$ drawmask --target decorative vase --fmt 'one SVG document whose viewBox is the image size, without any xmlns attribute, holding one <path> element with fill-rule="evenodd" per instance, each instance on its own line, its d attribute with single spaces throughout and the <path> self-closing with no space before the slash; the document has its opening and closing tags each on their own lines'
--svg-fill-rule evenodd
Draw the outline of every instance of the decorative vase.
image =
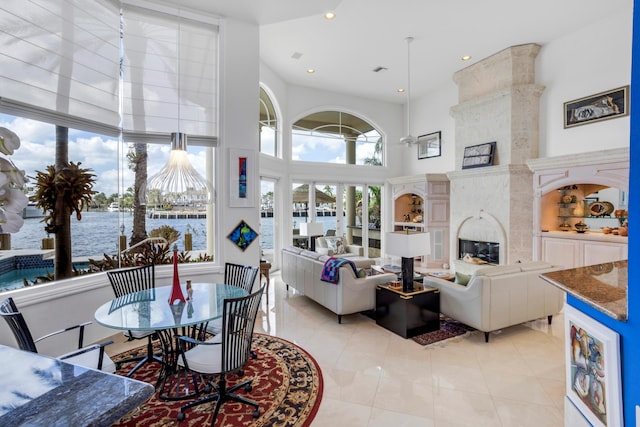
<svg viewBox="0 0 640 427">
<path fill-rule="evenodd" d="M 173 281 L 171 294 L 169 300 L 169 304 L 172 305 L 176 304 L 176 302 L 180 303 L 180 304 L 185 302 L 185 299 L 181 289 L 179 277 L 178 272 L 178 260 L 177 249 L 174 245 L 173 256 Z"/>
</svg>

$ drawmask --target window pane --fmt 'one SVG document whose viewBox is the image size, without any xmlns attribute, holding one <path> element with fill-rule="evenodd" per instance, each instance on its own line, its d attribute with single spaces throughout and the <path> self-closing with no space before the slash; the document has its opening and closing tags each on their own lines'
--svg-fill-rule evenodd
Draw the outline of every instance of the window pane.
<svg viewBox="0 0 640 427">
<path fill-rule="evenodd" d="M 260 116 L 259 120 L 260 132 L 260 152 L 266 154 L 273 156 L 277 155 L 278 120 L 273 102 L 265 90 L 261 86 L 260 91 Z"/>
<path fill-rule="evenodd" d="M 89 211 L 82 213 L 82 218 L 79 222 L 73 214 L 71 218 L 72 255 L 74 258 L 90 256 L 96 258 L 102 258 L 102 253 L 115 254 L 118 248 L 119 217 L 117 212 L 109 212 L 107 208 L 111 202 L 117 201 L 118 185 L 118 142 L 115 138 L 92 133 L 69 129 L 68 154 L 69 161 L 75 163 L 82 162 L 81 167 L 91 169 L 96 181 L 93 190 L 98 192 L 93 197 L 93 202 Z M 27 193 L 32 192 L 36 171 L 46 171 L 47 166 L 55 164 L 55 125 L 33 120 L 6 115 L 0 115 L 0 126 L 13 130 L 21 138 L 21 145 L 10 158 L 20 168 L 24 170 L 29 180 L 26 186 Z M 50 237 L 45 231 L 42 219 L 42 211 L 34 207 L 28 209 L 29 214 L 19 232 L 12 234 L 12 249 L 41 249 L 43 238 Z"/>
<path fill-rule="evenodd" d="M 378 131 L 367 122 L 351 114 L 333 111 L 326 111 L 309 115 L 297 121 L 292 128 L 292 160 L 375 166 L 382 166 L 382 138 Z"/>
<path fill-rule="evenodd" d="M 118 250 L 119 234 L 123 231 L 129 243 L 133 226 L 132 210 L 135 203 L 133 189 L 135 173 L 131 168 L 127 155 L 131 146 L 112 137 L 93 133 L 69 129 L 68 156 L 70 162 L 81 163 L 82 168 L 90 169 L 95 176 L 94 193 L 90 209 L 82 213 L 81 221 L 71 215 L 72 256 L 76 259 L 82 257 L 102 258 L 104 254 L 115 255 Z M 21 145 L 10 158 L 18 168 L 24 170 L 28 179 L 26 186 L 27 193 L 32 192 L 37 171 L 46 171 L 47 166 L 55 164 L 55 125 L 23 118 L 0 114 L 0 126 L 10 129 L 20 136 Z M 171 226 L 180 232 L 180 238 L 176 243 L 180 249 L 184 249 L 184 233 L 191 232 L 193 240 L 193 250 L 212 254 L 213 250 L 207 248 L 207 212 L 200 210 L 197 215 L 174 207 L 160 211 L 156 218 L 148 212 L 145 220 L 147 233 L 164 225 Z M 12 235 L 12 249 L 41 249 L 43 238 L 52 237 L 45 232 L 41 209 L 30 207 L 21 229 Z M 171 144 L 165 144 L 148 144 L 148 176 L 152 176 L 167 162 Z M 207 176 L 205 168 L 209 148 L 193 146 L 186 149 L 191 163 L 203 176 Z"/>
</svg>

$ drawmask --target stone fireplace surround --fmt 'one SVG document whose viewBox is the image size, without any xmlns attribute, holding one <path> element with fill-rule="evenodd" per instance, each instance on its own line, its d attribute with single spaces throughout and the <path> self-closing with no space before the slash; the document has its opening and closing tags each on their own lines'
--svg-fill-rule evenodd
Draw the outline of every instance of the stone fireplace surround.
<svg viewBox="0 0 640 427">
<path fill-rule="evenodd" d="M 535 83 L 535 62 L 540 46 L 535 44 L 527 44 L 508 48 L 454 74 L 454 80 L 458 86 L 459 103 L 450 109 L 455 121 L 456 170 L 446 174 L 450 180 L 451 232 L 450 258 L 456 260 L 459 256 L 459 239 L 498 243 L 500 247 L 499 256 L 500 263 L 504 264 L 533 259 L 533 174 L 526 164 L 527 160 L 538 157 L 539 135 L 539 100 L 544 87 Z M 493 166 L 461 170 L 464 147 L 496 140 L 496 150 Z"/>
</svg>

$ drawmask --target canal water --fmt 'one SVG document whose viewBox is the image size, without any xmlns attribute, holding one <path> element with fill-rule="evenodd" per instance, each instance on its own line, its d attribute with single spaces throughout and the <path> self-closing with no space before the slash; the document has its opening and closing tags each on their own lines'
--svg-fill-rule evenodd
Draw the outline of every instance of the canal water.
<svg viewBox="0 0 640 427">
<path fill-rule="evenodd" d="M 72 215 L 72 257 L 76 259 L 89 257 L 96 258 L 101 258 L 104 253 L 111 255 L 116 254 L 118 249 L 119 221 L 124 225 L 124 233 L 128 240 L 132 230 L 133 218 L 130 213 L 112 212 L 83 212 L 81 222 Z M 206 219 L 156 219 L 146 218 L 146 224 L 147 232 L 165 225 L 170 225 L 180 232 L 180 238 L 176 243 L 179 249 L 184 248 L 183 236 L 187 231 L 188 224 L 193 237 L 193 251 L 206 251 Z M 12 249 L 40 249 L 42 245 L 42 239 L 48 237 L 44 229 L 44 223 L 40 222 L 42 218 L 26 218 L 20 232 L 11 234 Z M 259 239 L 262 249 L 273 249 L 273 217 L 260 218 L 260 225 L 258 231 L 260 235 Z M 317 221 L 323 223 L 325 231 L 336 228 L 336 217 L 317 217 Z M 298 228 L 300 222 L 304 222 L 306 218 L 294 218 L 294 228 Z"/>
</svg>

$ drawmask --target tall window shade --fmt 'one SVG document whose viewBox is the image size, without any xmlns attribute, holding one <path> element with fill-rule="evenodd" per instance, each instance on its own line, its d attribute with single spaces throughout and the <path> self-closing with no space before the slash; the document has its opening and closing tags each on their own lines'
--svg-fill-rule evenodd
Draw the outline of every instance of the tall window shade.
<svg viewBox="0 0 640 427">
<path fill-rule="evenodd" d="M 211 137 L 217 136 L 217 85 L 218 29 L 216 24 L 194 20 L 183 11 L 176 11 L 174 15 L 129 5 L 123 5 L 123 127 L 126 134 L 185 132 L 192 141 L 196 135 Z"/>
<path fill-rule="evenodd" d="M 116 1 L 90 0 L 6 0 L 0 3 L 0 87 L 0 111 L 32 118 L 78 129 L 98 131 L 105 134 L 117 135 L 120 123 L 119 104 L 119 60 L 120 56 L 119 37 L 119 5 Z"/>
</svg>

